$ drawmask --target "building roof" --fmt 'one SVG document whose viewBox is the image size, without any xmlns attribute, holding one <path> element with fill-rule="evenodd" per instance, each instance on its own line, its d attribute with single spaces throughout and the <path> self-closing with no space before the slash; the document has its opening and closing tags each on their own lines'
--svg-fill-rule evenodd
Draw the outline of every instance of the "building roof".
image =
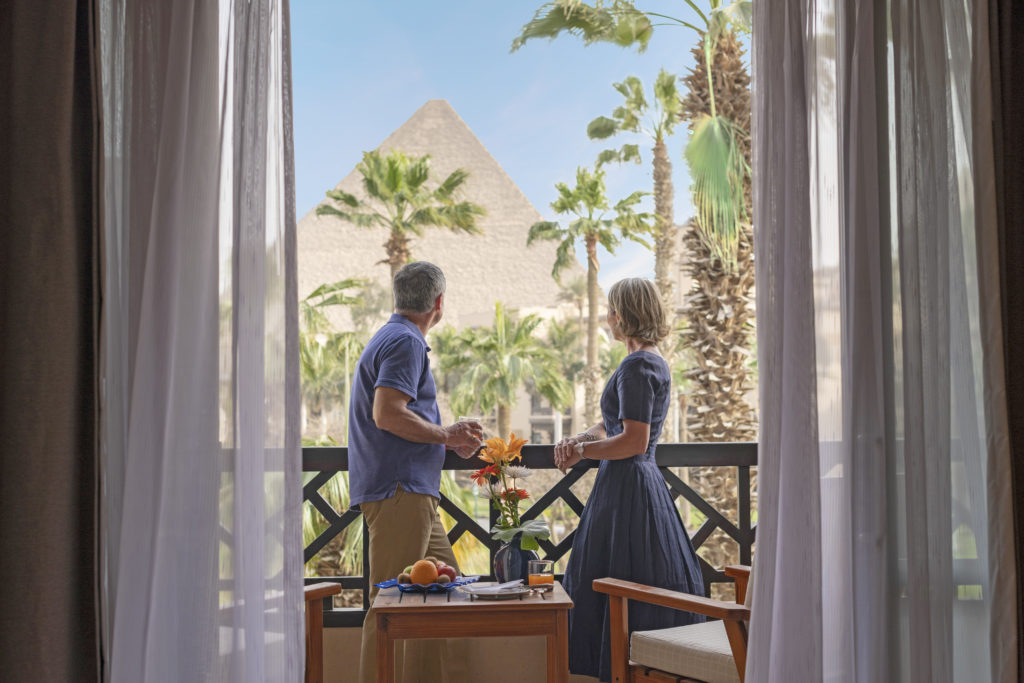
<svg viewBox="0 0 1024 683">
<path fill-rule="evenodd" d="M 543 242 L 525 246 L 530 225 L 544 219 L 446 100 L 429 100 L 378 147 L 385 154 L 396 148 L 411 156 L 432 155 L 431 180 L 435 185 L 458 167 L 469 171 L 462 198 L 484 206 L 488 213 L 478 224 L 483 233 L 477 236 L 453 233 L 443 229 L 427 229 L 422 238 L 415 238 L 411 246 L 413 257 L 435 263 L 445 271 L 447 282 L 446 321 L 458 327 L 491 324 L 496 300 L 511 308 L 525 311 L 556 307 L 559 288 L 550 276 L 555 257 L 556 242 Z M 382 228 L 359 228 L 333 216 L 317 217 L 315 208 L 298 222 L 298 280 L 300 298 L 321 284 L 351 277 L 369 278 L 388 286 L 390 272 L 387 265 L 379 263 L 385 256 L 386 231 Z M 365 199 L 361 176 L 354 168 L 336 187 Z M 565 282 L 583 272 L 578 263 L 562 274 Z M 335 322 L 347 327 L 345 314 Z"/>
</svg>

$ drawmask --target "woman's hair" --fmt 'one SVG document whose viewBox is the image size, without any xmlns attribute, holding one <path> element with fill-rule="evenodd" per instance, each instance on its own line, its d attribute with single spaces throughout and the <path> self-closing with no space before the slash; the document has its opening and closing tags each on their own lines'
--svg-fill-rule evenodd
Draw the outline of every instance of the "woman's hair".
<svg viewBox="0 0 1024 683">
<path fill-rule="evenodd" d="M 608 300 L 610 308 L 617 315 L 617 329 L 624 337 L 633 338 L 649 344 L 657 344 L 668 336 L 670 330 L 666 323 L 666 315 L 659 291 L 654 283 L 642 278 L 628 278 L 616 282 L 609 291 Z"/>
</svg>

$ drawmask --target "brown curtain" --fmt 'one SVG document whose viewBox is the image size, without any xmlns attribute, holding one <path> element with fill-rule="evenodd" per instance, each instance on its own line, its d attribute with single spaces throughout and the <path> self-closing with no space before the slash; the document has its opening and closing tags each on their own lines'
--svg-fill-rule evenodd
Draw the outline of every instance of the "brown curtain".
<svg viewBox="0 0 1024 683">
<path fill-rule="evenodd" d="M 990 0 L 991 55 L 994 85 L 994 141 L 996 153 L 996 177 L 1000 240 L 1006 384 L 1012 459 L 1014 496 L 1014 520 L 1017 560 L 1018 634 L 1024 634 L 1024 507 L 1024 126 L 1024 90 L 1019 85 L 1024 73 L 1024 44 L 1021 33 L 1024 29 L 1024 4 L 1018 0 Z M 1018 642 L 1018 679 L 1024 682 L 1024 651 Z"/>
<path fill-rule="evenodd" d="M 0 245 L 0 681 L 98 681 L 96 533 L 97 487 L 97 325 L 99 310 L 97 243 L 99 232 L 97 189 L 97 83 L 92 36 L 93 0 L 1 0 L 0 5 Z"/>
</svg>

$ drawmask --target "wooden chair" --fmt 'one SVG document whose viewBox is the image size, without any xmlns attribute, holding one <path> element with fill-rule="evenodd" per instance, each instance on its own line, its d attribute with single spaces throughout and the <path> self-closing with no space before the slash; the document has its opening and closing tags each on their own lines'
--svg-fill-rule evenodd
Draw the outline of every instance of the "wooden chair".
<svg viewBox="0 0 1024 683">
<path fill-rule="evenodd" d="M 679 683 L 697 681 L 712 683 L 743 682 L 745 669 L 750 605 L 748 587 L 750 568 L 743 566 L 727 566 L 724 572 L 735 580 L 737 602 L 727 602 L 610 578 L 598 579 L 593 582 L 594 590 L 609 595 L 609 606 L 612 679 L 614 683 Z M 721 621 L 629 634 L 628 625 L 628 600 L 634 600 L 700 614 Z M 736 671 L 730 670 L 726 663 L 730 655 Z"/>
<path fill-rule="evenodd" d="M 323 582 L 304 586 L 304 591 L 306 622 L 305 626 L 306 636 L 306 650 L 305 683 L 323 683 L 323 599 L 341 593 L 343 587 L 337 583 Z"/>
</svg>

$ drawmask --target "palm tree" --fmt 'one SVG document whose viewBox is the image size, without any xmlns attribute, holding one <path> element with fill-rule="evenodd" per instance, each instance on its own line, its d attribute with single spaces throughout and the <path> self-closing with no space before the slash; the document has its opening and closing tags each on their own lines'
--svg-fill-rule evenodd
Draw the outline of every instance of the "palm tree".
<svg viewBox="0 0 1024 683">
<path fill-rule="evenodd" d="M 556 407 L 563 408 L 572 402 L 571 386 L 563 374 L 558 357 L 534 332 L 542 321 L 537 315 L 529 315 L 519 318 L 509 315 L 500 302 L 495 304 L 494 324 L 489 328 L 466 328 L 451 341 L 452 351 L 447 357 L 448 371 L 455 370 L 462 374 L 452 393 L 452 404 L 455 412 L 465 414 L 477 407 L 486 414 L 496 409 L 499 435 L 506 438 L 509 433 L 511 409 L 516 404 L 518 390 L 529 382 Z"/>
<path fill-rule="evenodd" d="M 324 309 L 334 306 L 353 306 L 361 303 L 361 297 L 348 294 L 348 290 L 364 287 L 365 281 L 357 279 L 345 279 L 322 285 L 300 301 L 299 309 L 301 324 L 299 343 L 301 386 L 303 401 L 308 413 L 319 416 L 321 437 L 326 436 L 328 427 L 327 408 L 330 401 L 342 396 L 344 419 L 347 423 L 353 367 L 365 343 L 364 335 L 351 332 L 340 333 L 333 331 Z M 347 427 L 342 432 L 342 441 L 347 443 Z"/>
<path fill-rule="evenodd" d="M 631 75 L 622 82 L 614 84 L 614 88 L 624 97 L 624 103 L 615 109 L 611 117 L 598 117 L 589 124 L 587 131 L 591 139 L 606 139 L 619 133 L 641 133 L 653 142 L 652 155 L 655 214 L 656 218 L 654 234 L 655 250 L 655 281 L 661 293 L 670 328 L 674 325 L 675 311 L 674 299 L 677 231 L 673 208 L 672 164 L 665 139 L 672 135 L 675 127 L 680 121 L 681 102 L 676 87 L 676 77 L 662 68 L 653 86 L 653 97 L 649 105 L 640 79 Z M 617 149 L 603 150 L 598 158 L 598 165 L 612 161 L 618 162 L 641 161 L 638 144 L 626 144 Z"/>
<path fill-rule="evenodd" d="M 557 301 L 571 303 L 577 308 L 578 319 L 581 329 L 584 325 L 584 308 L 587 298 L 587 280 L 585 276 L 579 276 L 574 278 L 569 283 L 562 283 L 557 296 Z"/>
<path fill-rule="evenodd" d="M 737 225 L 736 244 L 731 260 L 722 259 L 707 238 L 705 221 L 699 214 L 687 224 L 684 240 L 691 254 L 690 272 L 695 285 L 688 299 L 687 318 L 683 339 L 693 356 L 693 365 L 687 374 L 693 386 L 689 401 L 694 416 L 686 426 L 693 439 L 700 441 L 746 441 L 755 439 L 757 434 L 756 416 L 746 397 L 751 388 L 753 311 L 750 304 L 754 285 L 753 238 L 751 224 L 741 220 Z M 740 43 L 732 32 L 724 32 L 718 39 L 711 64 L 716 75 L 713 94 L 706 73 L 706 62 L 698 61 L 695 69 L 684 80 L 689 91 L 683 101 L 684 117 L 697 126 L 714 105 L 722 116 L 727 116 L 737 131 L 737 153 L 746 165 L 750 159 L 750 80 Z M 739 199 L 741 215 L 752 215 L 750 176 L 745 174 Z M 704 51 L 702 45 L 693 52 Z"/>
<path fill-rule="evenodd" d="M 562 322 L 551 320 L 547 323 L 546 342 L 558 358 L 558 363 L 564 376 L 570 384 L 573 397 L 576 393 L 576 388 L 583 375 L 585 364 L 583 360 L 583 324 L 577 320 L 569 318 Z M 562 437 L 563 412 L 560 407 L 552 406 L 553 440 L 556 444 Z"/>
<path fill-rule="evenodd" d="M 600 374 L 598 363 L 598 312 L 600 292 L 598 282 L 599 263 L 597 249 L 598 243 L 613 255 L 623 238 L 638 242 L 650 248 L 643 236 L 652 232 L 652 216 L 645 212 L 637 212 L 636 207 L 646 193 L 635 192 L 611 206 L 607 196 L 604 171 L 598 168 L 592 171 L 582 167 L 577 169 L 575 188 L 571 188 L 564 182 L 556 183 L 558 197 L 551 205 L 557 214 L 576 216 L 566 228 L 554 221 L 539 222 L 530 227 L 527 245 L 537 240 L 559 241 L 552 275 L 558 282 L 562 271 L 572 263 L 574 246 L 582 240 L 587 254 L 587 289 L 588 309 L 587 332 L 587 359 L 585 373 L 585 420 L 590 424 L 598 419 L 598 397 Z"/>
<path fill-rule="evenodd" d="M 421 237 L 426 227 L 439 227 L 470 234 L 479 234 L 477 219 L 486 213 L 484 208 L 471 202 L 457 200 L 469 175 L 465 169 L 456 169 L 433 190 L 426 187 L 430 176 L 430 156 L 410 157 L 398 150 L 392 150 L 388 156 L 382 156 L 379 150 L 365 152 L 357 169 L 363 177 L 363 186 L 367 199 L 363 200 L 341 190 L 327 191 L 327 197 L 337 204 L 326 202 L 317 207 L 317 215 L 332 215 L 361 227 L 382 227 L 388 230 L 388 238 L 384 245 L 387 256 L 382 262 L 390 266 L 392 280 L 397 271 L 410 260 L 412 236 Z"/>
</svg>

